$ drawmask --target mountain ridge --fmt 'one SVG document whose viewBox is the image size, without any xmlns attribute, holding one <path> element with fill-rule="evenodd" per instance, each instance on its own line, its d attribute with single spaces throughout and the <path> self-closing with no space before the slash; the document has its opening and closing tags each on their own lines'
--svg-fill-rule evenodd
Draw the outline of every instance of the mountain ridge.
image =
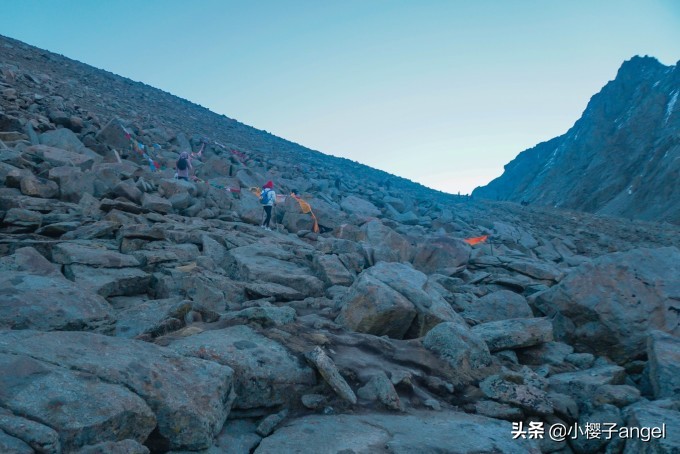
<svg viewBox="0 0 680 454">
<path fill-rule="evenodd" d="M 107 82 L 113 84 L 100 92 L 112 91 L 117 100 L 103 107 L 90 97 L 87 108 L 107 120 L 117 116 L 131 124 L 143 122 L 152 123 L 160 122 L 167 127 L 180 130 L 188 129 L 237 149 L 246 149 L 251 153 L 256 154 L 269 151 L 275 146 L 279 155 L 295 157 L 297 152 L 309 157 L 312 163 L 319 163 L 318 157 L 322 156 L 324 166 L 332 165 L 335 171 L 341 173 L 346 165 L 359 170 L 367 167 L 373 170 L 364 176 L 377 181 L 388 179 L 396 179 L 404 183 L 416 193 L 423 191 L 444 194 L 444 192 L 347 158 L 328 155 L 300 144 L 275 135 L 265 130 L 248 125 L 226 115 L 214 112 L 203 106 L 142 82 L 133 80 L 62 55 L 52 53 L 14 39 L 0 35 L 5 51 L 12 51 L 8 46 L 17 46 L 25 55 L 20 58 L 25 59 L 29 56 L 33 62 L 43 59 L 60 65 L 60 76 L 67 72 L 72 82 L 78 81 L 79 87 L 84 89 L 86 100 L 96 87 L 101 88 Z M 126 93 L 133 99 L 149 100 L 146 90 L 156 93 L 162 102 L 148 108 L 163 112 L 155 115 L 152 122 L 148 114 L 144 117 L 138 110 L 140 105 L 115 95 Z M 184 123 L 178 124 L 175 116 L 167 113 L 180 106 L 180 110 L 192 109 L 191 113 L 183 118 Z M 56 74 L 49 64 L 40 66 L 48 73 Z M 70 84 L 68 78 L 61 86 Z M 78 113 L 71 109 L 66 109 L 73 113 Z"/>
<path fill-rule="evenodd" d="M 665 66 L 653 57 L 636 56 L 622 64 L 615 78 L 592 97 L 582 115 L 566 133 L 524 151 L 504 167 L 504 173 L 485 186 L 476 188 L 473 195 L 489 199 L 531 203 L 649 220 L 680 222 L 680 207 L 672 201 L 680 198 L 680 188 L 677 184 L 680 168 L 680 137 L 676 132 L 680 123 L 679 106 L 674 102 L 680 92 L 680 65 Z"/>
</svg>

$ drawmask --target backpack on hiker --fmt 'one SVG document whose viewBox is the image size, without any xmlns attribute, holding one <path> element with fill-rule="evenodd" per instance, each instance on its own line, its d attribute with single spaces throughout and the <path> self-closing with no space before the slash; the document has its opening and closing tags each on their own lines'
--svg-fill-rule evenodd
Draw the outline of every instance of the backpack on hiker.
<svg viewBox="0 0 680 454">
<path fill-rule="evenodd" d="M 177 161 L 177 169 L 182 170 L 186 170 L 188 167 L 188 162 L 186 158 L 182 157 Z"/>
<path fill-rule="evenodd" d="M 273 205 L 273 191 L 270 189 L 266 188 L 262 190 L 260 197 L 260 203 L 263 205 Z"/>
</svg>

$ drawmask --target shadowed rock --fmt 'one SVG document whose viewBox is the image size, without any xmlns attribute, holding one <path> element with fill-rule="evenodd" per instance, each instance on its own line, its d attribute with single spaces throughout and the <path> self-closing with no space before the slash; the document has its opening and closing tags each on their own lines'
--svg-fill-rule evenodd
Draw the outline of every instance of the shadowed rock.
<svg viewBox="0 0 680 454">
<path fill-rule="evenodd" d="M 95 330 L 110 331 L 115 317 L 109 305 L 102 297 L 87 289 L 82 288 L 60 275 L 50 275 L 42 276 L 23 271 L 8 271 L 0 273 L 0 327 L 15 329 L 64 330 Z"/>
<path fill-rule="evenodd" d="M 430 413 L 424 412 L 416 412 L 409 415 L 366 415 L 308 416 L 288 422 L 271 436 L 264 439 L 255 451 L 256 454 L 264 454 L 286 452 L 293 452 L 301 446 L 312 452 L 375 452 L 380 449 L 385 449 L 389 452 L 403 454 L 415 452 L 452 452 L 470 454 L 479 452 L 528 453 L 540 454 L 540 449 L 529 440 L 513 440 L 510 435 L 512 427 L 510 423 L 480 416 L 451 412 Z M 456 448 L 451 447 L 454 439 Z"/>
<path fill-rule="evenodd" d="M 378 335 L 386 335 L 398 339 L 406 337 L 414 338 L 423 336 L 434 326 L 442 322 L 453 321 L 464 323 L 462 319 L 437 292 L 427 287 L 427 276 L 406 264 L 382 262 L 362 272 L 339 303 L 341 310 L 336 322 L 354 331 Z"/>
<path fill-rule="evenodd" d="M 83 446 L 119 437 L 135 439 L 143 443 L 156 425 L 156 419 L 151 410 L 141 398 L 124 387 L 106 383 L 87 373 L 77 373 L 42 361 L 38 361 L 25 355 L 0 353 L 0 403 L 3 407 L 53 428 L 59 433 L 62 449 L 67 452 Z"/>
<path fill-rule="evenodd" d="M 309 296 L 321 295 L 324 287 L 320 280 L 312 275 L 309 269 L 302 264 L 293 263 L 294 254 L 285 251 L 275 247 L 267 247 L 260 245 L 253 245 L 235 248 L 228 251 L 227 256 L 228 264 L 232 277 L 250 281 L 271 282 L 293 288 Z"/>
<path fill-rule="evenodd" d="M 677 307 L 677 301 L 680 297 L 680 250 L 673 247 L 654 249 L 639 249 L 602 256 L 570 273 L 561 283 L 535 297 L 535 306 L 554 320 L 556 338 L 565 341 L 580 350 L 607 356 L 619 362 L 638 358 L 645 353 L 647 333 L 651 328 L 667 332 L 676 336 L 680 335 L 680 312 Z"/>
<path fill-rule="evenodd" d="M 461 315 L 467 320 L 471 320 L 477 323 L 484 323 L 494 321 L 511 319 L 516 318 L 528 318 L 533 316 L 531 309 L 526 300 L 523 296 L 514 292 L 507 290 L 502 290 L 485 295 L 479 299 L 472 302 Z"/>
<path fill-rule="evenodd" d="M 280 344 L 257 333 L 247 326 L 235 326 L 225 329 L 205 332 L 186 338 L 178 340 L 171 344 L 170 348 L 184 355 L 192 356 L 217 362 L 231 367 L 234 371 L 235 390 L 237 395 L 234 406 L 241 409 L 276 406 L 291 402 L 301 390 L 316 383 L 314 371 L 293 356 Z"/>
<path fill-rule="evenodd" d="M 463 323 L 457 323 L 449 322 L 440 324 L 427 333 L 423 341 L 424 346 L 448 362 L 451 366 L 457 370 L 470 370 L 483 368 L 489 366 L 492 360 L 486 343 Z"/>
<path fill-rule="evenodd" d="M 651 331 L 647 343 L 647 349 L 649 360 L 649 378 L 656 399 L 665 398 L 671 398 L 680 399 L 680 338 L 658 331 Z"/>
<path fill-rule="evenodd" d="M 38 452 L 45 452 L 49 453 L 61 451 L 61 444 L 58 433 L 49 426 L 14 415 L 9 411 L 4 409 L 0 409 L 0 430 L 11 436 L 19 439 Z M 12 452 L 10 449 L 5 452 Z"/>
<path fill-rule="evenodd" d="M 182 356 L 168 349 L 143 342 L 85 333 L 71 332 L 42 333 L 33 331 L 0 332 L 0 352 L 18 355 L 29 355 L 43 363 L 56 364 L 97 377 L 112 385 L 116 384 L 121 389 L 130 389 L 146 401 L 158 420 L 158 429 L 156 437 L 173 448 L 196 449 L 207 448 L 222 426 L 230 410 L 233 399 L 233 369 L 211 362 Z M 85 403 L 100 392 L 84 390 L 73 392 L 73 398 Z M 136 420 L 131 416 L 131 423 Z"/>
<path fill-rule="evenodd" d="M 484 340 L 487 344 L 491 352 L 532 346 L 548 342 L 553 340 L 553 327 L 549 320 L 545 318 L 518 318 L 485 323 L 472 327 L 472 332 Z"/>
</svg>

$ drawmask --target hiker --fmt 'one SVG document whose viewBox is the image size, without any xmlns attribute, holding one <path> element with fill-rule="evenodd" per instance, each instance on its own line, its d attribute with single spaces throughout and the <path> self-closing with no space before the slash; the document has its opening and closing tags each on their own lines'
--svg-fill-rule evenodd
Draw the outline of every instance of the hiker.
<svg viewBox="0 0 680 454">
<path fill-rule="evenodd" d="M 190 161 L 188 152 L 182 152 L 177 160 L 175 169 L 176 171 L 176 178 L 186 180 L 184 181 L 189 181 L 190 172 L 193 168 Z"/>
<path fill-rule="evenodd" d="M 263 185 L 260 200 L 261 204 L 263 205 L 265 218 L 261 226 L 263 229 L 270 231 L 269 226 L 272 214 L 272 210 L 276 200 L 276 194 L 273 188 L 273 183 L 270 179 L 264 186 Z"/>
</svg>

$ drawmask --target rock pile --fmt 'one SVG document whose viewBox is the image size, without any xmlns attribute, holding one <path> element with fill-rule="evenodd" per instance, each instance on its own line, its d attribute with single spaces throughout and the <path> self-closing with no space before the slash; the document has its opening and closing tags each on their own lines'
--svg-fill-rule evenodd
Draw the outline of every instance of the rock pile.
<svg viewBox="0 0 680 454">
<path fill-rule="evenodd" d="M 639 452 L 639 440 L 513 438 L 513 424 L 565 425 L 604 422 L 633 426 L 680 426 L 678 373 L 680 230 L 676 227 L 453 197 L 340 159 L 323 156 L 155 90 L 2 37 L 0 69 L 0 452 L 35 452 L 242 452 Z M 314 233 L 312 217 L 291 197 L 278 205 L 274 232 L 258 228 L 262 209 L 249 189 L 272 178 L 281 195 L 296 190 L 312 207 L 324 233 Z M 198 182 L 175 181 L 172 166 L 180 151 L 193 151 Z M 658 453 L 680 449 L 678 435 L 669 431 L 666 439 L 651 442 Z M 491 241 L 471 247 L 460 238 L 488 235 Z"/>
</svg>

